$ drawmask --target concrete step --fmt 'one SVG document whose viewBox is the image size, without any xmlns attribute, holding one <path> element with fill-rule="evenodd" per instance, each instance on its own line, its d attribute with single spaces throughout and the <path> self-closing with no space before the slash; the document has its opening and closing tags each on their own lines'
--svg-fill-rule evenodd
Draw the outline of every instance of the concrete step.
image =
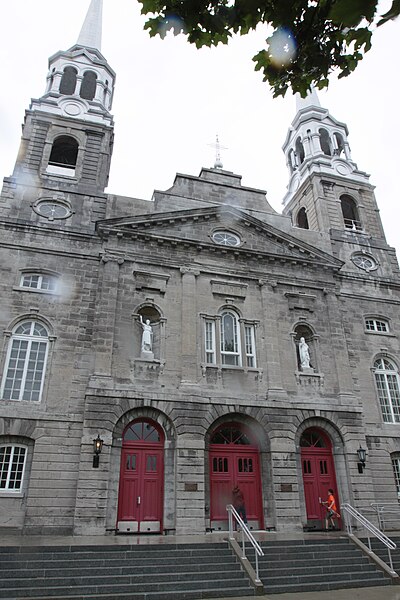
<svg viewBox="0 0 400 600">
<path fill-rule="evenodd" d="M 302 543 L 291 542 L 279 545 L 275 543 L 261 543 L 265 555 L 259 559 L 259 573 L 267 594 L 291 592 L 302 592 L 379 585 L 387 585 L 392 582 L 367 559 L 365 555 L 345 538 L 339 538 L 332 540 L 306 541 Z"/>
<path fill-rule="evenodd" d="M 218 544 L 129 546 L 109 547 L 90 546 L 82 547 L 24 547 L 2 548 L 0 552 L 0 599 L 9 600 L 55 600 L 70 599 L 115 600 L 119 598 L 139 600 L 179 600 L 254 595 L 254 591 L 227 544 Z"/>
</svg>

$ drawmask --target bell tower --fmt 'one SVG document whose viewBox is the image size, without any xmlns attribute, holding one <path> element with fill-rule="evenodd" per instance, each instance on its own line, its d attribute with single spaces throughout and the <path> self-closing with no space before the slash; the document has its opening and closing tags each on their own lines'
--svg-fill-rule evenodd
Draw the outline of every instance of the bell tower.
<svg viewBox="0 0 400 600">
<path fill-rule="evenodd" d="M 3 196 L 7 198 L 5 210 L 19 218 L 43 223 L 43 219 L 58 221 L 56 225 L 71 226 L 89 226 L 104 214 L 105 196 L 104 191 L 107 187 L 113 143 L 113 120 L 111 111 L 115 80 L 115 74 L 101 52 L 102 22 L 102 0 L 92 0 L 76 44 L 66 51 L 59 51 L 50 57 L 45 94 L 38 99 L 32 99 L 30 106 L 26 112 L 20 149 L 12 176 L 4 180 Z"/>
<path fill-rule="evenodd" d="M 303 99 L 298 96 L 296 100 L 296 115 L 289 130 L 283 147 L 289 172 L 289 182 L 283 202 L 284 206 L 283 214 L 291 215 L 293 227 L 321 232 L 331 242 L 333 251 L 352 270 L 357 263 L 363 263 L 368 274 L 378 270 L 382 274 L 390 275 L 394 264 L 385 250 L 395 252 L 387 245 L 374 192 L 374 186 L 370 183 L 368 174 L 360 170 L 352 157 L 348 140 L 348 130 L 347 125 L 335 119 L 326 108 L 322 108 L 316 92 L 313 88 L 309 95 Z M 361 260 L 365 254 L 366 261 Z"/>
</svg>

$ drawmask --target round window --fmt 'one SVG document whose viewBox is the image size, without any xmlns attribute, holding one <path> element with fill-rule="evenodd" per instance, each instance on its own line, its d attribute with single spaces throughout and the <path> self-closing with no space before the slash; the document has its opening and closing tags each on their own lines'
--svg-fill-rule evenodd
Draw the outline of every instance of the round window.
<svg viewBox="0 0 400 600">
<path fill-rule="evenodd" d="M 215 231 L 212 236 L 212 239 L 216 244 L 228 246 L 239 246 L 241 241 L 238 235 L 228 231 L 220 231 Z"/>
<path fill-rule="evenodd" d="M 72 212 L 68 205 L 54 200 L 44 200 L 35 204 L 33 208 L 39 215 L 50 220 L 65 219 L 71 216 Z"/>
<path fill-rule="evenodd" d="M 372 256 L 360 253 L 358 253 L 353 255 L 351 259 L 354 264 L 359 268 L 367 272 L 378 269 L 378 264 L 376 260 Z"/>
</svg>

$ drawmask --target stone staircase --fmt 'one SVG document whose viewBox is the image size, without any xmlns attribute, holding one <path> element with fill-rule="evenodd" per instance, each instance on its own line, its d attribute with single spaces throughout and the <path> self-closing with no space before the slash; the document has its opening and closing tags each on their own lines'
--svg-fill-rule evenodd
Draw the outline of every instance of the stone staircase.
<svg viewBox="0 0 400 600">
<path fill-rule="evenodd" d="M 152 544 L 146 545 L 38 547 L 0 547 L 0 600 L 177 600 L 192 600 L 196 599 L 254 595 L 254 590 L 240 567 L 227 543 L 211 543 L 207 544 Z"/>
<path fill-rule="evenodd" d="M 98 546 L 24 546 L 0 547 L 0 600 L 193 600 L 247 596 L 254 596 L 254 591 L 227 543 L 187 544 L 164 543 L 166 544 Z M 265 555 L 259 561 L 259 573 L 267 595 L 288 592 L 320 591 L 345 588 L 390 585 L 392 581 L 378 570 L 358 548 L 343 537 L 324 539 L 261 542 Z M 392 555 L 400 567 L 400 549 Z M 255 554 L 250 549 L 248 554 L 250 561 Z"/>
<path fill-rule="evenodd" d="M 296 540 L 276 542 L 260 543 L 265 555 L 259 559 L 259 574 L 264 586 L 266 594 L 315 591 L 361 587 L 391 585 L 391 580 L 387 577 L 353 544 L 346 538 L 333 538 L 317 540 Z M 249 558 L 253 553 L 249 552 Z"/>
<path fill-rule="evenodd" d="M 389 532 L 390 533 L 384 532 L 397 545 L 396 549 L 391 551 L 391 555 L 394 569 L 400 576 L 400 537 L 397 535 L 393 535 Z M 382 543 L 374 539 L 371 539 L 371 547 L 375 554 L 382 559 L 385 563 L 389 565 L 389 560 L 387 548 L 384 547 Z M 364 544 L 368 546 L 368 540 L 360 538 Z"/>
</svg>

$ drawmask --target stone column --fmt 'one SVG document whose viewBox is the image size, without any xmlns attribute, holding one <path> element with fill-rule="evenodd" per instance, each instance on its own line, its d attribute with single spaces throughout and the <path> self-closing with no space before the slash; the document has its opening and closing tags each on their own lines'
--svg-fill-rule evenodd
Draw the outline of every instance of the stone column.
<svg viewBox="0 0 400 600">
<path fill-rule="evenodd" d="M 264 344 L 265 350 L 265 357 L 268 388 L 269 393 L 281 395 L 286 395 L 283 387 L 281 366 L 280 351 L 281 342 L 278 329 L 278 316 L 276 308 L 278 304 L 276 296 L 276 282 L 265 279 L 260 279 L 259 284 L 261 288 L 262 310 L 265 335 L 265 340 Z"/>
<path fill-rule="evenodd" d="M 111 377 L 111 370 L 113 349 L 115 332 L 115 323 L 118 288 L 119 272 L 120 266 L 124 261 L 123 256 L 116 256 L 106 253 L 101 258 L 100 291 L 96 309 L 94 325 L 94 339 L 93 346 L 95 353 L 95 363 L 94 376 Z"/>
<path fill-rule="evenodd" d="M 199 270 L 192 269 L 185 267 L 181 267 L 180 271 L 182 275 L 182 308 L 181 315 L 182 319 L 181 328 L 182 360 L 181 381 L 185 384 L 197 383 L 198 361 L 197 351 L 199 338 L 198 331 L 198 327 L 196 293 L 196 277 L 200 274 Z"/>
</svg>

